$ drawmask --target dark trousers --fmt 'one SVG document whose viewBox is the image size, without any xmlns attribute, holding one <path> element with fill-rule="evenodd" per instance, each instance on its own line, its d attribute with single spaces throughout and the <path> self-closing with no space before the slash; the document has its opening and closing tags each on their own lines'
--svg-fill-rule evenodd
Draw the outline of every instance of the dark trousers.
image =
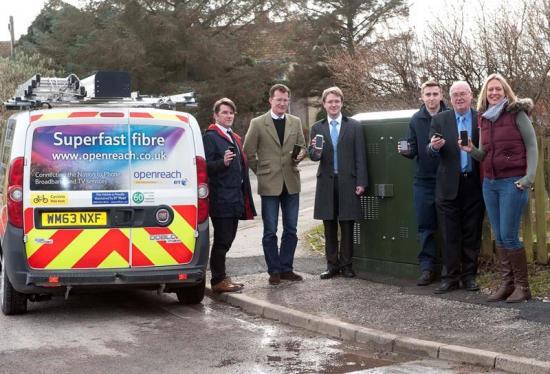
<svg viewBox="0 0 550 374">
<path fill-rule="evenodd" d="M 436 260 L 437 247 L 435 235 L 437 230 L 437 212 L 435 204 L 435 180 L 415 180 L 413 186 L 414 202 L 418 227 L 418 235 L 421 247 L 418 257 L 421 271 L 434 271 L 434 267 Z"/>
<path fill-rule="evenodd" d="M 237 218 L 221 218 L 211 217 L 214 230 L 214 236 L 210 259 L 210 268 L 212 276 L 211 281 L 211 285 L 214 285 L 226 278 L 226 268 L 225 264 L 226 260 L 226 254 L 229 250 L 235 238 L 239 219 Z"/>
<path fill-rule="evenodd" d="M 351 269 L 353 252 L 353 230 L 354 220 L 338 220 L 339 210 L 339 197 L 338 178 L 334 177 L 334 193 L 333 197 L 334 201 L 334 220 L 323 220 L 325 240 L 325 253 L 327 261 L 327 266 L 328 270 L 338 270 L 342 268 L 347 268 Z M 338 223 L 340 226 L 341 233 L 340 246 L 340 252 L 338 249 Z"/>
<path fill-rule="evenodd" d="M 465 177 L 461 175 L 457 197 L 452 200 L 438 200 L 436 204 L 439 214 L 439 221 L 442 231 L 444 243 L 443 260 L 446 270 L 442 278 L 453 282 L 462 279 L 474 279 L 477 273 L 478 258 L 481 242 L 482 223 L 484 212 L 484 207 L 481 190 L 477 176 L 471 176 Z"/>
</svg>

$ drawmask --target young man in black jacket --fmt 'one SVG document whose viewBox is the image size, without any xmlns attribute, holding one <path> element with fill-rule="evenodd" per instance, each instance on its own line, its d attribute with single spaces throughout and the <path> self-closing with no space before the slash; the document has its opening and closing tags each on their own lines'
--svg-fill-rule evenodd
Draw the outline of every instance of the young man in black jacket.
<svg viewBox="0 0 550 374">
<path fill-rule="evenodd" d="M 436 255 L 436 245 L 435 234 L 437 230 L 437 215 L 435 203 L 435 191 L 436 173 L 439 159 L 429 156 L 425 148 L 430 143 L 429 133 L 432 116 L 448 109 L 442 101 L 443 94 L 441 85 L 437 81 L 429 80 L 421 85 L 421 99 L 423 103 L 419 111 L 414 114 L 409 124 L 409 131 L 407 139 L 408 147 L 403 149 L 398 141 L 398 152 L 405 157 L 416 160 L 416 170 L 413 188 L 416 215 L 418 226 L 418 232 L 421 248 L 418 256 L 421 274 L 417 281 L 417 286 L 424 286 L 430 284 L 434 279 L 434 270 Z"/>
<path fill-rule="evenodd" d="M 235 283 L 226 274 L 226 254 L 229 250 L 236 235 L 239 219 L 252 219 L 256 214 L 251 194 L 247 160 L 242 148 L 241 138 L 231 130 L 237 106 L 230 99 L 222 98 L 215 103 L 213 108 L 215 123 L 209 126 L 203 137 L 209 180 L 209 212 L 214 231 L 214 238 L 210 257 L 211 283 L 213 292 L 233 292 L 241 290 L 245 286 L 241 283 Z"/>
</svg>

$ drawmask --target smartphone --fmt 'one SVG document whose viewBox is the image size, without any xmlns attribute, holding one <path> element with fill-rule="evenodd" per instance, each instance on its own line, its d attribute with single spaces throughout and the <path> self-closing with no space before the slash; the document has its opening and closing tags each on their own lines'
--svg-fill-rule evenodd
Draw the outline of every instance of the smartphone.
<svg viewBox="0 0 550 374">
<path fill-rule="evenodd" d="M 317 134 L 319 135 L 316 135 L 314 139 L 315 139 L 314 146 L 315 149 L 321 149 L 323 148 L 324 138 L 322 134 Z"/>
<path fill-rule="evenodd" d="M 291 157 L 292 159 L 296 160 L 302 148 L 300 145 L 296 144 L 295 144 L 293 148 L 293 149 Z"/>
<path fill-rule="evenodd" d="M 432 135 L 435 136 L 437 138 L 443 138 L 443 136 L 439 133 L 436 132 Z"/>
<path fill-rule="evenodd" d="M 399 145 L 401 152 L 408 152 L 409 150 L 409 144 L 407 140 L 400 140 L 399 143 Z"/>
<path fill-rule="evenodd" d="M 460 134 L 461 144 L 463 146 L 467 146 L 468 144 L 468 131 L 464 130 L 462 130 L 461 132 L 460 130 Z"/>
<path fill-rule="evenodd" d="M 228 146 L 228 150 L 234 154 L 236 154 L 236 148 L 233 146 Z M 233 161 L 232 159 L 231 162 Z"/>
</svg>

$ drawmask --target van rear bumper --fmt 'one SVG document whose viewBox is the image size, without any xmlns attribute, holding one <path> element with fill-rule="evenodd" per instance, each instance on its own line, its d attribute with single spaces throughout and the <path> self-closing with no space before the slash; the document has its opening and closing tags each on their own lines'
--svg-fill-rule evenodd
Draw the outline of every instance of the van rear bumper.
<svg viewBox="0 0 550 374">
<path fill-rule="evenodd" d="M 31 271 L 26 274 L 25 286 L 34 286 L 50 288 L 60 286 L 74 286 L 131 285 L 147 287 L 164 284 L 168 288 L 177 288 L 201 283 L 205 276 L 205 269 L 181 266 L 179 267 L 144 269 L 118 269 L 82 271 L 52 271 L 42 272 Z"/>
<path fill-rule="evenodd" d="M 187 264 L 157 267 L 148 267 L 105 269 L 51 270 L 38 270 L 30 268 L 27 261 L 23 240 L 23 231 L 8 224 L 2 243 L 2 254 L 7 275 L 14 288 L 19 292 L 28 294 L 39 293 L 56 293 L 68 286 L 85 288 L 94 287 L 108 287 L 161 288 L 168 291 L 201 283 L 205 278 L 209 252 L 209 232 L 208 221 L 198 225 L 199 232 L 194 255 L 192 261 Z"/>
</svg>

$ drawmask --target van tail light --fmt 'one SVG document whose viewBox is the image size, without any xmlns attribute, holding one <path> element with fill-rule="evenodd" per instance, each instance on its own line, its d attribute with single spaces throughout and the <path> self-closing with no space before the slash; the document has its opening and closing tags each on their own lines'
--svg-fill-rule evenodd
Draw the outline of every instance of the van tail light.
<svg viewBox="0 0 550 374">
<path fill-rule="evenodd" d="M 206 161 L 203 157 L 197 156 L 196 159 L 197 174 L 198 190 L 198 223 L 201 223 L 208 219 L 209 205 L 208 198 L 209 192 L 208 181 L 207 166 Z"/>
<path fill-rule="evenodd" d="M 13 160 L 10 165 L 8 177 L 7 203 L 8 209 L 8 222 L 18 228 L 23 228 L 23 183 L 24 161 L 24 157 L 20 157 Z"/>
</svg>

